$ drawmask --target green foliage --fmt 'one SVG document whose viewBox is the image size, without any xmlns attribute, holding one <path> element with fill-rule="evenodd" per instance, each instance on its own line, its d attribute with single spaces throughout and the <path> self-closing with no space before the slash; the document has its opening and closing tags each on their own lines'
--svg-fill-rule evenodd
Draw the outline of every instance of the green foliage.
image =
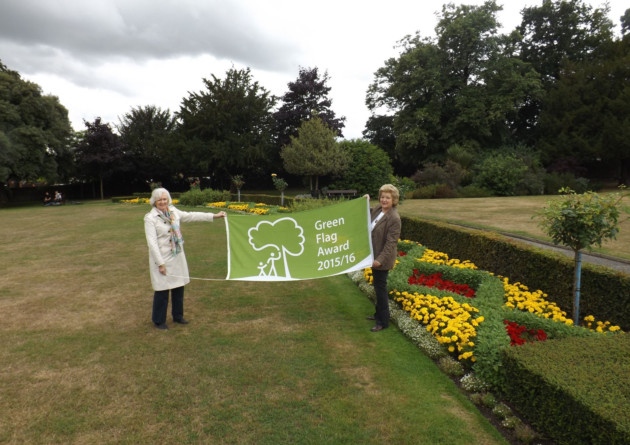
<svg viewBox="0 0 630 445">
<path fill-rule="evenodd" d="M 277 176 L 274 172 L 272 175 L 272 181 L 276 190 L 283 192 L 288 187 L 288 185 L 287 181 L 282 178 L 277 177 Z"/>
<path fill-rule="evenodd" d="M 472 184 L 462 187 L 462 188 L 458 189 L 458 197 L 465 198 L 484 197 L 488 197 L 492 196 L 492 192 L 482 187 L 477 186 Z"/>
<path fill-rule="evenodd" d="M 50 181 L 68 178 L 70 172 L 65 170 L 66 164 L 65 159 L 70 157 L 68 145 L 72 132 L 67 110 L 60 104 L 57 97 L 42 94 L 41 88 L 35 83 L 23 80 L 17 72 L 10 70 L 0 63 L 0 182 L 6 182 L 10 177 L 19 180 L 35 181 L 43 177 Z"/>
<path fill-rule="evenodd" d="M 288 83 L 289 91 L 281 97 L 282 104 L 273 115 L 275 121 L 279 147 L 289 144 L 292 136 L 297 136 L 300 126 L 314 114 L 322 120 L 326 126 L 334 131 L 336 136 L 342 136 L 342 131 L 346 117 L 337 118 L 331 107 L 332 101 L 328 96 L 332 87 L 327 86 L 330 77 L 326 71 L 321 77 L 317 68 L 304 68 L 300 67 L 297 81 Z"/>
<path fill-rule="evenodd" d="M 429 185 L 418 188 L 413 191 L 412 196 L 413 199 L 437 199 L 454 198 L 458 197 L 458 193 L 454 190 L 447 184 L 432 184 L 434 185 Z"/>
<path fill-rule="evenodd" d="M 573 261 L 557 253 L 532 249 L 525 244 L 510 241 L 499 235 L 479 230 L 459 228 L 443 223 L 402 216 L 402 239 L 415 240 L 431 248 L 448 253 L 451 257 L 468 259 L 482 269 L 491 271 L 496 274 L 509 277 L 512 282 L 526 283 L 532 289 L 542 289 L 564 312 L 571 312 L 573 287 L 572 289 Z M 611 270 L 583 263 L 582 272 L 582 313 L 594 315 L 597 319 L 608 320 L 626 330 L 630 330 L 630 277 Z M 550 276 L 557 279 L 549 280 Z"/>
<path fill-rule="evenodd" d="M 303 122 L 299 129 L 297 137 L 291 137 L 291 143 L 281 148 L 281 153 L 285 170 L 291 174 L 309 176 L 311 190 L 319 189 L 319 176 L 333 174 L 338 174 L 346 170 L 350 159 L 349 154 L 337 144 L 335 131 L 331 129 L 317 116 L 313 115 L 310 119 Z"/>
<path fill-rule="evenodd" d="M 323 199 L 313 199 L 309 198 L 307 199 L 294 199 L 290 207 L 293 212 L 298 212 L 307 210 L 311 210 L 327 206 L 336 204 L 340 201 L 335 200 Z"/>
<path fill-rule="evenodd" d="M 540 95 L 541 87 L 539 76 L 531 67 L 513 56 L 513 43 L 505 36 L 498 33 L 499 24 L 496 17 L 500 8 L 495 1 L 487 1 L 480 5 L 457 5 L 449 3 L 443 6 L 435 32 L 437 38 L 422 38 L 419 33 L 402 39 L 400 57 L 390 59 L 375 74 L 375 81 L 369 86 L 366 102 L 370 110 L 386 109 L 387 113 L 393 115 L 393 121 L 375 129 L 387 137 L 389 128 L 396 138 L 395 161 L 415 166 L 429 159 L 444 159 L 448 149 L 454 145 L 484 147 L 491 149 L 501 146 L 513 131 L 519 120 L 519 111 L 524 105 Z M 373 136 L 380 135 L 371 128 Z"/>
<path fill-rule="evenodd" d="M 203 79 L 205 90 L 195 93 L 190 93 L 188 97 L 183 99 L 178 116 L 181 122 L 179 131 L 184 143 L 181 148 L 186 160 L 185 170 L 189 175 L 206 176 L 216 172 L 227 180 L 231 173 L 266 170 L 277 160 L 277 152 L 274 152 L 273 135 L 274 122 L 271 111 L 276 101 L 275 97 L 253 80 L 250 68 L 238 70 L 233 68 L 227 71 L 224 80 L 212 75 L 212 79 Z"/>
<path fill-rule="evenodd" d="M 86 130 L 84 135 L 79 141 L 75 152 L 78 166 L 84 179 L 97 180 L 100 186 L 100 199 L 104 199 L 104 179 L 111 177 L 114 173 L 127 170 L 129 167 L 125 160 L 126 156 L 122 142 L 119 136 L 113 132 L 109 123 L 103 123 L 100 117 L 91 122 L 85 121 Z"/>
<path fill-rule="evenodd" d="M 411 178 L 418 186 L 435 185 L 440 185 L 444 184 L 453 190 L 457 189 L 464 181 L 469 181 L 470 172 L 457 163 L 451 160 L 447 160 L 443 165 L 435 162 L 429 162 L 424 165 L 422 169 L 417 171 Z"/>
<path fill-rule="evenodd" d="M 219 190 L 207 189 L 201 190 L 198 188 L 192 188 L 192 189 L 180 195 L 179 199 L 181 205 L 188 206 L 200 206 L 212 202 L 225 202 L 230 200 L 230 192 L 225 190 L 221 191 Z"/>
<path fill-rule="evenodd" d="M 511 404 L 539 429 L 542 433 L 560 443 L 585 444 L 598 444 L 627 443 L 630 439 L 630 384 L 627 377 L 627 370 L 630 366 L 630 336 L 622 335 L 597 335 L 584 338 L 574 338 L 531 344 L 503 350 L 503 371 L 505 375 L 505 394 Z"/>
<path fill-rule="evenodd" d="M 401 202 L 408 197 L 415 188 L 415 184 L 411 178 L 404 177 L 398 176 L 393 175 L 391 179 L 391 184 L 395 186 L 399 191 L 400 197 L 399 202 Z"/>
<path fill-rule="evenodd" d="M 627 183 L 630 178 L 630 106 L 627 80 L 630 76 L 630 39 L 627 38 L 603 45 L 591 56 L 600 59 L 595 62 L 591 60 L 572 63 L 567 65 L 555 87 L 550 92 L 546 100 L 544 109 L 540 117 L 541 137 L 538 142 L 539 147 L 543 150 L 547 159 L 570 157 L 582 164 L 591 163 L 594 158 L 601 164 L 609 165 L 613 175 L 621 183 Z"/>
<path fill-rule="evenodd" d="M 476 166 L 476 171 L 473 182 L 476 186 L 490 190 L 495 194 L 499 196 L 512 196 L 517 194 L 518 187 L 524 178 L 528 168 L 522 160 L 512 154 L 494 153 L 487 156 L 480 164 Z"/>
<path fill-rule="evenodd" d="M 231 177 L 231 182 L 234 187 L 238 190 L 240 190 L 243 186 L 245 183 L 245 182 L 242 175 L 235 175 Z"/>
<path fill-rule="evenodd" d="M 554 195 L 559 194 L 561 189 L 569 189 L 573 190 L 577 193 L 584 193 L 589 190 L 589 181 L 585 178 L 577 178 L 571 173 L 564 173 L 552 172 L 545 175 L 544 180 L 543 179 L 545 194 Z"/>
<path fill-rule="evenodd" d="M 372 196 L 378 196 L 378 191 L 383 184 L 390 183 L 393 172 L 390 160 L 387 154 L 381 149 L 365 140 L 356 139 L 354 140 L 345 140 L 340 142 L 340 146 L 349 156 L 349 161 L 348 166 L 341 177 L 336 178 L 334 182 L 329 188 L 340 189 L 356 189 L 359 195 L 368 194 Z"/>
<path fill-rule="evenodd" d="M 621 193 L 599 194 L 590 191 L 579 195 L 570 189 L 563 189 L 561 198 L 549 202 L 547 206 L 536 215 L 540 220 L 540 225 L 549 236 L 555 244 L 562 244 L 577 252 L 585 248 L 589 249 L 594 245 L 600 246 L 605 239 L 615 239 L 618 231 L 618 219 L 621 211 L 619 205 L 622 198 Z"/>
<path fill-rule="evenodd" d="M 163 110 L 156 106 L 134 107 L 120 118 L 117 128 L 125 148 L 127 156 L 134 166 L 134 177 L 143 182 L 161 180 L 172 177 L 181 171 L 182 156 L 174 149 L 174 143 L 176 120 L 169 110 Z"/>
</svg>

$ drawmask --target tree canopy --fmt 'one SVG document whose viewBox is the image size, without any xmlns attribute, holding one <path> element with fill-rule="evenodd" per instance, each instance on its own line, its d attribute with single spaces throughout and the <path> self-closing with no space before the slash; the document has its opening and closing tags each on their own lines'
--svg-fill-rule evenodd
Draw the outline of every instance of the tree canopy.
<svg viewBox="0 0 630 445">
<path fill-rule="evenodd" d="M 103 123 L 100 117 L 91 122 L 84 121 L 86 128 L 85 133 L 78 143 L 76 150 L 76 156 L 77 162 L 84 177 L 88 179 L 98 179 L 100 187 L 100 199 L 104 199 L 104 179 L 111 176 L 118 171 L 128 168 L 123 162 L 125 155 L 120 137 L 112 131 L 111 126 L 107 123 Z"/>
<path fill-rule="evenodd" d="M 609 164 L 620 184 L 627 184 L 630 179 L 630 82 L 630 39 L 627 38 L 605 44 L 598 48 L 592 60 L 574 63 L 566 62 L 561 70 L 559 80 L 549 93 L 541 117 L 541 133 L 538 143 L 541 151 L 549 162 L 560 159 L 572 159 L 582 165 L 601 163 Z"/>
<path fill-rule="evenodd" d="M 319 189 L 319 176 L 340 173 L 347 167 L 349 156 L 347 152 L 342 149 L 336 139 L 336 132 L 331 129 L 318 117 L 314 115 L 308 120 L 304 121 L 299 129 L 297 137 L 291 136 L 291 143 L 282 148 L 281 153 L 285 170 L 291 174 L 309 177 L 310 189 L 314 191 Z"/>
<path fill-rule="evenodd" d="M 238 70 L 233 68 L 227 71 L 225 79 L 221 79 L 213 75 L 211 79 L 202 79 L 206 89 L 196 93 L 190 93 L 188 97 L 184 98 L 177 116 L 180 122 L 179 133 L 183 137 L 182 157 L 187 160 L 186 171 L 189 175 L 210 176 L 218 174 L 226 183 L 233 174 L 266 174 L 269 168 L 269 163 L 273 158 L 273 120 L 271 111 L 277 100 L 267 90 L 254 81 L 249 68 Z"/>
<path fill-rule="evenodd" d="M 134 174 L 141 182 L 153 181 L 160 182 L 169 177 L 175 176 L 181 169 L 182 162 L 176 152 L 175 143 L 176 118 L 168 111 L 155 106 L 147 106 L 143 107 L 134 107 L 120 118 L 117 127 L 121 140 L 125 147 L 126 156 L 133 165 L 135 170 Z"/>
<path fill-rule="evenodd" d="M 67 111 L 59 102 L 57 97 L 43 94 L 40 87 L 36 84 L 22 79 L 18 73 L 9 69 L 0 62 L 0 152 L 0 182 L 5 182 L 10 178 L 33 181 L 43 178 L 52 181 L 60 179 L 64 174 L 58 167 L 57 159 L 68 155 L 68 140 L 72 133 Z"/>
<path fill-rule="evenodd" d="M 338 118 L 331 108 L 332 100 L 328 97 L 332 87 L 326 86 L 330 76 L 325 72 L 321 78 L 317 67 L 313 68 L 300 68 L 297 81 L 288 83 L 289 91 L 281 97 L 282 104 L 274 114 L 279 147 L 289 144 L 291 136 L 296 136 L 300 127 L 304 121 L 310 119 L 312 115 L 319 117 L 328 127 L 334 131 L 337 137 L 343 137 L 343 130 L 346 118 L 342 116 Z"/>
<path fill-rule="evenodd" d="M 375 79 L 368 89 L 366 103 L 373 113 L 384 111 L 393 116 L 393 130 L 396 140 L 396 153 L 402 162 L 418 167 L 421 161 L 443 159 L 449 147 L 456 144 L 488 149 L 499 147 L 511 139 L 518 115 L 518 108 L 540 94 L 540 83 L 537 75 L 529 66 L 514 56 L 512 42 L 507 36 L 497 35 L 498 25 L 496 14 L 502 9 L 493 1 L 486 1 L 482 6 L 446 4 L 443 8 L 436 30 L 437 39 L 423 38 L 418 34 L 404 38 L 401 42 L 401 56 L 397 59 L 391 58 L 375 74 Z"/>
</svg>

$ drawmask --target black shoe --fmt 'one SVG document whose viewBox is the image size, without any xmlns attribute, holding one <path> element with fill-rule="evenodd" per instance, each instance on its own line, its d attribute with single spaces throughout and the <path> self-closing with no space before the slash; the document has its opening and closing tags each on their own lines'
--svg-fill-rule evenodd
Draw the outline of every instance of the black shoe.
<svg viewBox="0 0 630 445">
<path fill-rule="evenodd" d="M 155 324 L 155 327 L 160 330 L 168 330 L 168 325 L 167 327 L 166 323 L 161 323 L 163 324 Z"/>
<path fill-rule="evenodd" d="M 174 322 L 180 324 L 187 324 L 190 322 L 183 318 L 179 319 L 174 319 Z"/>
<path fill-rule="evenodd" d="M 369 320 L 373 320 L 371 321 L 375 320 L 375 316 L 371 315 L 373 316 L 367 316 L 366 319 Z"/>
<path fill-rule="evenodd" d="M 375 326 L 371 328 L 371 332 L 376 332 L 380 331 L 384 329 L 386 329 L 387 328 L 381 325 L 375 325 Z"/>
</svg>

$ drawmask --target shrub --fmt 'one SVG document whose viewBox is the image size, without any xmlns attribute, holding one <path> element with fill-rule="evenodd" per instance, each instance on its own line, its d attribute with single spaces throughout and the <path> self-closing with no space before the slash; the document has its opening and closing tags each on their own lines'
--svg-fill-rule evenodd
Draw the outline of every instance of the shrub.
<svg viewBox="0 0 630 445">
<path fill-rule="evenodd" d="M 576 177 L 571 173 L 565 172 L 563 173 L 553 172 L 545 175 L 543 179 L 543 183 L 545 194 L 559 194 L 561 189 L 565 188 L 569 188 L 573 190 L 577 193 L 583 193 L 589 190 L 590 187 L 589 180 L 585 178 Z"/>
<path fill-rule="evenodd" d="M 187 192 L 181 194 L 179 198 L 180 200 L 180 204 L 186 206 L 200 206 L 210 202 L 226 201 L 230 200 L 230 191 L 221 191 L 210 189 L 201 190 L 195 187 Z"/>
<path fill-rule="evenodd" d="M 484 197 L 488 197 L 492 196 L 492 192 L 485 188 L 470 184 L 457 190 L 458 197 L 465 198 Z"/>
<path fill-rule="evenodd" d="M 414 190 L 415 184 L 411 179 L 406 177 L 392 176 L 391 183 L 398 188 L 400 195 L 399 201 L 402 202 L 407 196 L 410 192 Z"/>
<path fill-rule="evenodd" d="M 413 175 L 411 179 L 420 186 L 439 184 L 446 184 L 452 189 L 456 188 L 470 177 L 470 173 L 459 164 L 451 160 L 447 160 L 444 165 L 429 162 L 420 170 Z"/>
<path fill-rule="evenodd" d="M 519 185 L 523 179 L 528 168 L 522 160 L 512 154 L 495 153 L 487 156 L 477 167 L 475 176 L 473 182 L 477 186 L 491 190 L 497 195 L 502 196 L 512 196 L 516 194 Z"/>
<path fill-rule="evenodd" d="M 377 197 L 380 186 L 390 182 L 393 171 L 390 159 L 385 151 L 365 140 L 356 139 L 341 142 L 340 147 L 349 153 L 351 159 L 346 170 L 344 170 L 342 177 L 335 179 L 334 183 L 328 187 L 332 189 L 356 189 L 360 195 L 369 194 Z"/>
</svg>

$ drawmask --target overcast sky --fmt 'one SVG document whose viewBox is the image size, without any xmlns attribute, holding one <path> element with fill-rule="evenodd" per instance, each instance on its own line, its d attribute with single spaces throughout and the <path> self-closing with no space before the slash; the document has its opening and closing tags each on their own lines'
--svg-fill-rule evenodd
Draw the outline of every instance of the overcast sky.
<svg viewBox="0 0 630 445">
<path fill-rule="evenodd" d="M 375 72 L 389 57 L 397 57 L 396 44 L 405 36 L 419 31 L 423 37 L 433 37 L 436 17 L 444 2 L 435 0 L 320 0 L 316 2 L 295 0 L 2 0 L 0 6 L 0 59 L 8 68 L 19 72 L 24 79 L 37 83 L 45 94 L 56 95 L 68 111 L 74 130 L 85 130 L 83 120 L 92 121 L 98 116 L 113 126 L 119 123 L 118 118 L 133 108 L 152 105 L 175 112 L 189 92 L 203 90 L 202 79 L 224 78 L 228 68 L 250 68 L 254 80 L 277 97 L 288 91 L 287 84 L 297 79 L 300 67 L 309 68 L 317 67 L 321 73 L 328 71 L 333 112 L 346 118 L 345 138 L 360 138 L 369 114 L 365 104 L 366 92 Z M 543 1 L 524 1 L 504 0 L 504 9 L 498 16 L 505 30 L 511 30 L 520 23 L 520 10 L 525 6 L 540 5 Z M 619 18 L 629 6 L 626 0 L 612 0 L 610 17 L 619 33 Z M 483 4 L 483 0 L 467 0 L 456 4 Z M 591 1 L 594 7 L 601 6 L 604 1 Z"/>
</svg>

